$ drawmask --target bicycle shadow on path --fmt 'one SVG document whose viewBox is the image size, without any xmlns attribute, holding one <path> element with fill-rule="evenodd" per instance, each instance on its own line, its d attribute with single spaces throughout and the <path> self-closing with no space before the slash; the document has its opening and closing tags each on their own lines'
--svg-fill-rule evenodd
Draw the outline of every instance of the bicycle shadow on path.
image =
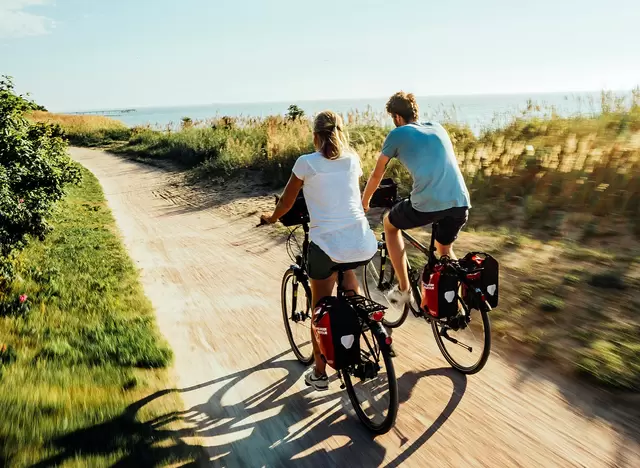
<svg viewBox="0 0 640 468">
<path fill-rule="evenodd" d="M 382 466 L 387 458 L 387 448 L 379 443 L 358 421 L 345 390 L 326 394 L 313 392 L 308 388 L 297 392 L 294 387 L 304 368 L 295 360 L 282 360 L 287 351 L 249 369 L 184 389 L 169 389 L 157 392 L 132 404 L 118 417 L 62 436 L 51 441 L 51 447 L 61 453 L 36 465 L 40 467 L 57 465 L 72 459 L 95 456 L 115 456 L 126 453 L 114 466 L 160 466 L 167 462 L 188 466 L 256 466 L 281 466 L 295 462 L 296 466 L 323 466 L 344 464 L 347 459 L 352 466 Z M 401 447 L 410 440 L 394 429 L 401 441 L 399 455 L 396 446 L 391 447 L 396 457 L 384 466 L 394 467 L 403 463 L 435 434 L 453 413 L 464 395 L 467 385 L 467 378 L 448 367 L 417 372 L 406 372 L 398 380 L 400 403 L 399 418 L 402 418 L 402 404 L 408 401 L 419 379 L 442 375 L 452 380 L 453 392 L 444 409 L 436 420 L 406 448 Z M 174 392 L 183 393 L 200 390 L 218 386 L 207 402 L 184 411 L 165 414 L 148 421 L 139 420 L 141 410 L 157 399 Z M 222 401 L 234 395 L 233 388 L 255 372 L 278 370 L 287 372 L 282 378 L 233 404 L 226 404 Z M 184 439 L 204 437 L 205 445 L 191 444 Z M 337 390 L 339 383 L 334 375 L 332 387 Z M 166 427 L 176 423 L 180 429 Z"/>
</svg>

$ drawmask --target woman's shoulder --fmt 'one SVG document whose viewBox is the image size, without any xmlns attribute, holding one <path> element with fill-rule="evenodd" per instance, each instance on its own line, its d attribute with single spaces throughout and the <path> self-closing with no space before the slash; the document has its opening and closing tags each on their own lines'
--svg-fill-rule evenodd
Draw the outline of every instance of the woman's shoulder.
<svg viewBox="0 0 640 468">
<path fill-rule="evenodd" d="M 347 158 L 354 159 L 359 161 L 360 157 L 356 150 L 352 148 L 349 148 L 344 150 L 340 157 L 341 158 Z"/>
<path fill-rule="evenodd" d="M 317 157 L 322 157 L 321 153 L 320 153 L 317 151 L 314 152 L 300 155 L 298 158 L 300 160 L 311 160 L 319 158 Z"/>
</svg>

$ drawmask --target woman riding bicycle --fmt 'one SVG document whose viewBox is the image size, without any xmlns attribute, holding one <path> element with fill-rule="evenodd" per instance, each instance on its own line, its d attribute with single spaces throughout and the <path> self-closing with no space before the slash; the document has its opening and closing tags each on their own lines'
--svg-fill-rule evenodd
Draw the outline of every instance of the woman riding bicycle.
<svg viewBox="0 0 640 468">
<path fill-rule="evenodd" d="M 370 260 L 377 252 L 377 240 L 369 225 L 362 207 L 359 180 L 363 173 L 358 155 L 350 147 L 341 117 L 333 111 L 323 111 L 314 119 L 313 140 L 316 152 L 299 157 L 294 165 L 291 176 L 273 213 L 261 217 L 263 222 L 274 223 L 291 209 L 302 188 L 310 217 L 310 243 L 308 258 L 308 271 L 311 287 L 313 308 L 323 297 L 332 295 L 337 277 L 336 267 L 342 264 L 356 264 Z M 315 337 L 312 333 L 315 366 L 305 374 L 305 382 L 317 390 L 328 390 L 328 379 Z M 345 272 L 343 285 L 346 290 L 360 291 L 354 269 Z"/>
</svg>

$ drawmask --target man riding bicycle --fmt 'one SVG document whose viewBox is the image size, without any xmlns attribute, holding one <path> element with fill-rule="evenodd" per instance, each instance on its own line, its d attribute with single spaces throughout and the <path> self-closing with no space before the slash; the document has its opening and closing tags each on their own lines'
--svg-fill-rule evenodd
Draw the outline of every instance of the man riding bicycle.
<svg viewBox="0 0 640 468">
<path fill-rule="evenodd" d="M 398 92 L 387 101 L 386 110 L 391 116 L 396 127 L 386 138 L 375 168 L 369 177 L 362 199 L 364 211 L 368 211 L 370 200 L 383 178 L 388 164 L 392 158 L 397 158 L 409 171 L 413 179 L 413 186 L 410 198 L 395 205 L 383 222 L 388 252 L 399 282 L 388 294 L 388 300 L 394 304 L 403 305 L 409 302 L 411 297 L 405 249 L 401 231 L 436 223 L 435 244 L 438 255 L 456 259 L 452 246 L 468 217 L 468 210 L 471 206 L 469 194 L 455 156 L 454 148 L 446 130 L 439 123 L 418 123 L 419 109 L 414 95 Z"/>
</svg>

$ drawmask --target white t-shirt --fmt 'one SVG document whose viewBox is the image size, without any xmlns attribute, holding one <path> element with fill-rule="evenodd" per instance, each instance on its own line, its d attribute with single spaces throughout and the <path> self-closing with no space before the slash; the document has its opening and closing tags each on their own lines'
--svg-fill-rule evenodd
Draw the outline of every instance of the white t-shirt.
<svg viewBox="0 0 640 468">
<path fill-rule="evenodd" d="M 359 185 L 359 179 L 363 172 L 358 155 L 351 152 L 345 153 L 335 160 L 328 160 L 320 152 L 300 156 L 293 167 L 294 175 L 303 181 L 303 191 L 310 217 L 310 240 L 316 244 L 336 263 L 347 263 L 364 261 L 373 257 L 377 250 L 377 241 L 363 210 Z"/>
</svg>

